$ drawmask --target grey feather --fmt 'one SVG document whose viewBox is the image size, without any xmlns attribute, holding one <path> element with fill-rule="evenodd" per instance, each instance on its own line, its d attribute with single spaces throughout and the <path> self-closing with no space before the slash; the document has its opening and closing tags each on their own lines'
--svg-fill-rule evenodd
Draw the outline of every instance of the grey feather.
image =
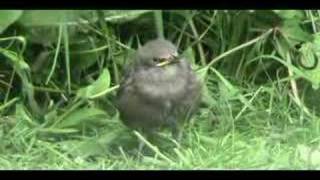
<svg viewBox="0 0 320 180">
<path fill-rule="evenodd" d="M 158 39 L 149 42 L 139 48 L 133 63 L 129 68 L 125 70 L 125 74 L 120 86 L 117 96 L 117 103 L 120 114 L 120 117 L 124 124 L 131 128 L 148 132 L 154 131 L 161 127 L 168 127 L 174 129 L 178 129 L 179 124 L 183 124 L 187 119 L 188 121 L 196 111 L 200 102 L 201 96 L 201 85 L 186 59 L 180 58 L 178 62 L 167 65 L 163 67 L 157 67 L 154 58 L 165 58 L 169 57 L 173 54 L 177 55 L 177 48 L 170 42 L 163 39 Z"/>
</svg>

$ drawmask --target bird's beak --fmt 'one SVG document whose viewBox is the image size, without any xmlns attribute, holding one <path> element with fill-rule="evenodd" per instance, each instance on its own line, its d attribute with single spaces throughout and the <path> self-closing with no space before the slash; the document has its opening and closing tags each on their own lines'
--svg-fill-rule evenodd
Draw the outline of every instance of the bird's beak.
<svg viewBox="0 0 320 180">
<path fill-rule="evenodd" d="M 179 58 L 178 54 L 173 54 L 170 58 L 166 59 L 165 59 L 161 62 L 156 65 L 156 66 L 161 67 L 165 66 L 169 64 L 176 63 L 179 61 L 180 57 Z"/>
<path fill-rule="evenodd" d="M 156 65 L 156 66 L 161 67 L 165 66 L 171 63 L 171 61 L 167 59 L 166 60 L 157 64 Z"/>
</svg>

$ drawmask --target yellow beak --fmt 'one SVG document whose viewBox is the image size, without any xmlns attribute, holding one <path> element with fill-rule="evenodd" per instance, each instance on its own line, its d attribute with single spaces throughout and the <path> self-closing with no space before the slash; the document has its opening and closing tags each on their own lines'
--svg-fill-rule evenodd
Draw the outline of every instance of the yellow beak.
<svg viewBox="0 0 320 180">
<path fill-rule="evenodd" d="M 156 66 L 160 67 L 170 64 L 170 62 L 171 61 L 167 60 L 165 61 L 164 61 L 160 63 L 156 64 Z"/>
</svg>

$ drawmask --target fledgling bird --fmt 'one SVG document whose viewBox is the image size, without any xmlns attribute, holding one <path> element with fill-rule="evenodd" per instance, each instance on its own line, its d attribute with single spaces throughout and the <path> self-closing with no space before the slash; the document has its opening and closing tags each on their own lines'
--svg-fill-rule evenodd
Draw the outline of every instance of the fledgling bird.
<svg viewBox="0 0 320 180">
<path fill-rule="evenodd" d="M 190 65 L 186 59 L 179 56 L 176 47 L 170 41 L 163 39 L 156 39 L 146 43 L 145 45 L 139 48 L 132 64 L 125 70 L 123 79 L 117 94 L 117 104 L 122 122 L 130 128 L 149 134 L 154 134 L 156 130 L 162 127 L 166 127 L 172 129 L 172 134 L 175 139 L 180 140 L 182 133 L 182 125 L 191 118 L 198 108 L 201 97 L 201 84 L 192 70 Z"/>
</svg>

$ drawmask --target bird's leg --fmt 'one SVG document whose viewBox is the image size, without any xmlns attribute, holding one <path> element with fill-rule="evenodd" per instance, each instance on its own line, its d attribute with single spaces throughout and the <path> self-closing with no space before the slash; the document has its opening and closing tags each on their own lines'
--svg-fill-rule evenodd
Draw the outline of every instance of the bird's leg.
<svg viewBox="0 0 320 180">
<path fill-rule="evenodd" d="M 138 139 L 138 153 L 142 153 L 145 146 L 145 142 L 139 138 Z M 143 129 L 139 128 L 138 130 L 139 134 L 140 132 L 142 136 L 145 137 L 146 137 L 145 133 Z"/>
<path fill-rule="evenodd" d="M 139 131 L 143 133 L 142 134 L 145 139 L 146 140 L 151 143 L 155 140 L 156 133 L 155 132 L 153 129 L 148 129 L 150 130 L 143 130 Z M 146 144 L 143 140 L 139 139 L 138 152 L 142 153 L 146 146 Z"/>
<path fill-rule="evenodd" d="M 140 153 L 142 153 L 144 149 L 145 145 L 145 143 L 143 141 L 139 140 L 138 151 Z"/>
<path fill-rule="evenodd" d="M 172 137 L 178 142 L 180 142 L 182 140 L 182 136 L 183 132 L 182 127 L 181 129 L 177 121 L 174 117 L 169 117 L 168 121 L 169 123 L 169 125 L 172 131 Z"/>
<path fill-rule="evenodd" d="M 183 132 L 182 128 L 178 127 L 177 127 L 174 134 L 173 133 L 173 137 L 174 137 L 176 141 L 180 143 L 182 139 Z"/>
</svg>

